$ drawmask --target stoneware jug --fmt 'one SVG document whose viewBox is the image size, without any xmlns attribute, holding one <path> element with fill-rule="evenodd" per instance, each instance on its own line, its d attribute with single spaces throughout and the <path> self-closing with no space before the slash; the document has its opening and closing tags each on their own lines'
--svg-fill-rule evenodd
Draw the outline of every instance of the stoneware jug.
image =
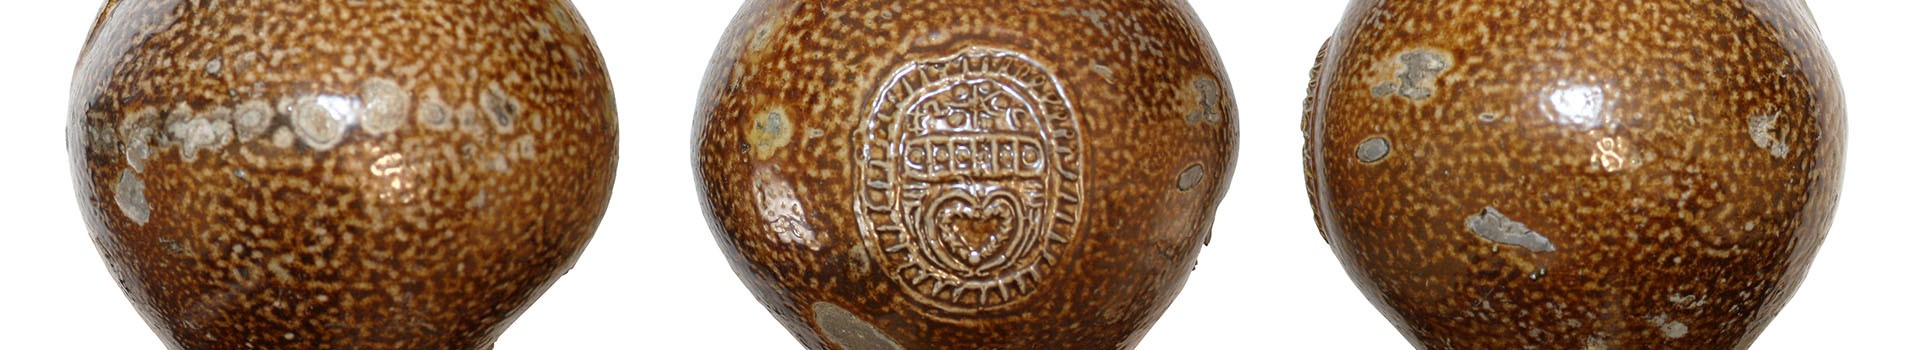
<svg viewBox="0 0 1920 350">
<path fill-rule="evenodd" d="M 344 0 L 286 1 L 108 0 L 83 50 L 72 85 L 68 145 L 76 189 L 89 232 L 123 291 L 169 349 L 484 349 L 573 263 L 593 233 L 605 209 L 614 176 L 616 127 L 613 98 L 600 56 L 581 19 L 568 1 L 505 0 L 480 2 Z"/>
<path fill-rule="evenodd" d="M 743 5 L 712 60 L 696 112 L 694 162 L 699 194 L 715 237 L 735 271 L 762 304 L 806 346 L 817 349 L 1040 348 L 1127 348 L 1138 342 L 1185 284 L 1233 170 L 1237 132 L 1234 99 L 1218 57 L 1193 11 L 1182 1 L 831 1 L 753 0 Z"/>
<path fill-rule="evenodd" d="M 1357 0 L 1320 54 L 1306 108 L 1305 171 L 1321 231 L 1364 295 L 1417 347 L 1439 349 L 1714 349 L 1743 348 L 1752 343 L 1800 284 L 1829 226 L 1841 184 L 1845 129 L 1843 97 L 1836 71 L 1804 3 L 1797 0 L 1737 0 L 1601 2 Z"/>
</svg>

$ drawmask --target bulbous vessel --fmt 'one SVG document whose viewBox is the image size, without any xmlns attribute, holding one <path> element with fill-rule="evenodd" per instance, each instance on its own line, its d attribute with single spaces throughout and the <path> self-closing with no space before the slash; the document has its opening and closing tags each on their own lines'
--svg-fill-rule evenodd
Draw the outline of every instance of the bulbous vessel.
<svg viewBox="0 0 1920 350">
<path fill-rule="evenodd" d="M 1804 3 L 1796 0 L 1639 1 L 1601 3 L 1506 0 L 1449 1 L 1357 0 L 1321 53 L 1306 106 L 1305 176 L 1321 231 L 1361 291 L 1417 348 L 1745 349 L 1786 303 L 1804 276 L 1830 224 L 1841 183 L 1845 130 L 1843 95 L 1836 72 Z"/>
<path fill-rule="evenodd" d="M 1237 131 L 1234 98 L 1219 60 L 1193 11 L 1181 1 L 828 1 L 758 0 L 745 3 L 716 52 L 696 109 L 694 166 L 702 202 L 717 241 L 736 272 L 762 304 L 807 347 L 818 349 L 1034 348 L 1130 348 L 1140 340 L 1185 283 L 1232 173 Z"/>
<path fill-rule="evenodd" d="M 592 235 L 605 209 L 614 176 L 617 124 L 610 86 L 599 54 L 581 18 L 567 1 L 263 1 L 106 0 L 73 77 L 68 137 L 73 176 L 87 226 L 119 285 L 169 349 L 488 349 L 495 338 L 573 263 Z"/>
</svg>

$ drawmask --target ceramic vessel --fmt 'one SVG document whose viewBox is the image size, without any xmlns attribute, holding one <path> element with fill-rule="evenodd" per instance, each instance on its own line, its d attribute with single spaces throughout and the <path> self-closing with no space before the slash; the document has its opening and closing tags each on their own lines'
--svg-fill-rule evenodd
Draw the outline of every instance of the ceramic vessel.
<svg viewBox="0 0 1920 350">
<path fill-rule="evenodd" d="M 1315 66 L 1305 121 L 1307 182 L 1322 233 L 1362 292 L 1416 347 L 1443 349 L 1743 348 L 1752 343 L 1801 283 L 1832 219 L 1841 181 L 1845 126 L 1840 82 L 1804 2 L 1791 0 L 1644 1 L 1603 5 L 1511 0 L 1431 1 L 1355 0 Z"/>
<path fill-rule="evenodd" d="M 1000 348 L 1128 348 L 1140 340 L 1186 282 L 1233 169 L 1237 127 L 1231 88 L 1207 36 L 1189 6 L 1180 1 L 861 1 L 747 1 L 723 39 L 706 79 L 696 112 L 694 164 L 701 198 L 715 236 L 736 272 L 762 304 L 807 347 L 855 349 Z"/>
<path fill-rule="evenodd" d="M 591 236 L 606 206 L 614 174 L 616 127 L 613 99 L 599 54 L 581 19 L 567 1 L 238 1 L 110 0 L 102 7 L 73 81 L 68 138 L 75 184 L 88 229 L 122 289 L 169 349 L 473 349 L 486 347 L 573 262 Z"/>
</svg>

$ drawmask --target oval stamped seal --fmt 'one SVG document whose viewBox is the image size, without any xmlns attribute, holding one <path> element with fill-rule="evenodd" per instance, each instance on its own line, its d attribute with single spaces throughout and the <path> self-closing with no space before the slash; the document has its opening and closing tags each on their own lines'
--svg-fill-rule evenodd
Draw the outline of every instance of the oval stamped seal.
<svg viewBox="0 0 1920 350">
<path fill-rule="evenodd" d="M 1045 66 L 1019 53 L 976 46 L 947 57 L 907 63 L 892 73 L 876 92 L 869 112 L 854 133 L 857 196 L 854 209 L 863 241 L 881 268 L 916 300 L 948 311 L 965 313 L 992 310 L 1018 302 L 1043 286 L 1051 271 L 1041 271 L 1058 263 L 1063 246 L 1074 241 L 1081 212 L 1083 162 L 1079 120 L 1058 81 Z"/>
</svg>

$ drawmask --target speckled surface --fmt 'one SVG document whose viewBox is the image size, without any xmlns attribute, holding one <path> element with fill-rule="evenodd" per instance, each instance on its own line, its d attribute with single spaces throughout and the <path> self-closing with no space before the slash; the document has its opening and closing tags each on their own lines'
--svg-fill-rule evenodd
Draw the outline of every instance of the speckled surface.
<svg viewBox="0 0 1920 350">
<path fill-rule="evenodd" d="M 1230 84 L 1198 20 L 1185 3 L 1172 1 L 1041 1 L 1017 3 L 987 1 L 747 1 L 717 50 L 696 110 L 694 162 L 701 199 L 719 244 L 737 273 L 761 303 L 807 347 L 819 349 L 1034 348 L 1131 348 L 1170 304 L 1193 267 L 1233 168 L 1237 126 Z"/>
<path fill-rule="evenodd" d="M 567 1 L 272 1 L 114 0 L 104 5 L 74 76 L 68 133 L 75 183 L 89 231 L 122 289 L 169 349 L 486 349 L 512 320 L 574 263 L 605 210 L 614 175 L 617 123 L 604 65 L 583 23 Z"/>
<path fill-rule="evenodd" d="M 1540 349 L 1743 348 L 1752 343 L 1803 280 L 1830 223 L 1841 183 L 1845 130 L 1843 95 L 1830 59 L 1803 2 L 1750 0 L 1575 2 L 1496 0 L 1442 2 L 1377 0 L 1353 2 L 1314 70 L 1305 119 L 1307 181 L 1322 232 L 1361 290 L 1416 347 L 1436 349 Z"/>
</svg>

